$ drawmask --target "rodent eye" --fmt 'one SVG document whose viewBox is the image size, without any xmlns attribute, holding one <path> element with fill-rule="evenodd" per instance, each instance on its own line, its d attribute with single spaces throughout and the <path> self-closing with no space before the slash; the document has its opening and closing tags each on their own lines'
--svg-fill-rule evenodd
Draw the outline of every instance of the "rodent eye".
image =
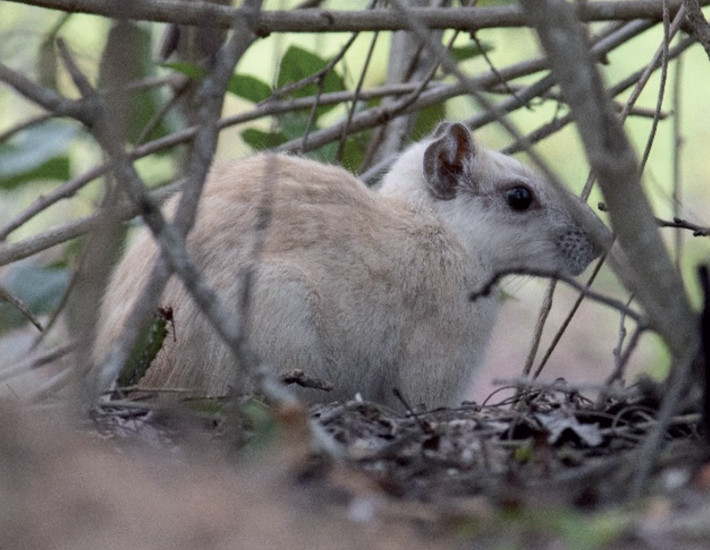
<svg viewBox="0 0 710 550">
<path fill-rule="evenodd" d="M 518 185 L 507 190 L 506 195 L 507 204 L 514 210 L 519 211 L 524 211 L 529 208 L 533 201 L 533 193 L 529 188 L 523 185 Z"/>
</svg>

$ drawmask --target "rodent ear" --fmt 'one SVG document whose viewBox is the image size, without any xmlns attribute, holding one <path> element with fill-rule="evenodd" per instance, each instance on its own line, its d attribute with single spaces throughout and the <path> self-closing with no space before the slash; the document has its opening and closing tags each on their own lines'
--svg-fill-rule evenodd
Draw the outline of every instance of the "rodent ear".
<svg viewBox="0 0 710 550">
<path fill-rule="evenodd" d="M 475 144 L 468 129 L 460 123 L 441 123 L 434 132 L 435 139 L 427 148 L 424 154 L 423 169 L 429 189 L 433 196 L 441 200 L 450 200 L 455 198 L 459 180 L 464 171 L 465 162 L 474 154 Z"/>
</svg>

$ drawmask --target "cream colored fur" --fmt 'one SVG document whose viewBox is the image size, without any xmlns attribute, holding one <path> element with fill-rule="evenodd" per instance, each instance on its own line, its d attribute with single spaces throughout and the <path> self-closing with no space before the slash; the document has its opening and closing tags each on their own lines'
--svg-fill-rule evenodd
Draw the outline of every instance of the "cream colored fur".
<svg viewBox="0 0 710 550">
<path fill-rule="evenodd" d="M 469 152 L 465 134 L 453 132 L 450 124 L 436 137 L 405 152 L 375 193 L 345 170 L 301 158 L 266 154 L 215 167 L 207 183 L 196 225 L 187 242 L 193 258 L 224 301 L 239 312 L 246 269 L 254 268 L 249 313 L 248 343 L 261 359 L 285 373 L 297 367 L 312 376 L 333 382 L 334 392 L 298 389 L 308 402 L 348 398 L 359 392 L 364 398 L 397 405 L 391 390 L 397 387 L 411 403 L 424 402 L 431 406 L 455 404 L 482 360 L 495 318 L 497 302 L 491 297 L 471 302 L 467 296 L 498 269 L 506 267 L 540 267 L 578 274 L 599 252 L 553 192 L 517 160 L 474 146 Z M 197 394 L 219 395 L 252 389 L 249 381 L 174 277 L 163 294 L 162 305 L 173 308 L 176 342 L 170 336 L 140 385 L 190 389 Z M 112 277 L 102 307 L 94 357 L 100 360 L 120 331 L 149 272 L 157 250 L 149 233 L 142 229 Z M 432 143 L 467 154 L 456 197 L 447 201 L 434 198 L 422 168 L 424 155 Z M 525 212 L 513 211 L 506 202 L 505 189 L 521 182 L 532 189 L 538 202 Z M 268 223 L 258 255 L 254 255 L 255 229 L 262 206 L 269 210 Z M 591 223 L 601 223 L 585 205 L 580 209 Z"/>
</svg>

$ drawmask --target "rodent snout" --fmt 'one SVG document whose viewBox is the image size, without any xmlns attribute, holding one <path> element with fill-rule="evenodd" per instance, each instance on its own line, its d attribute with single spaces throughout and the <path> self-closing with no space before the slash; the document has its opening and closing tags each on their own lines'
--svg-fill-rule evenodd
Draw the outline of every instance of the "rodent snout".
<svg viewBox="0 0 710 550">
<path fill-rule="evenodd" d="M 566 265 L 571 274 L 576 276 L 583 272 L 592 260 L 600 255 L 601 251 L 583 230 L 573 230 L 565 233 L 558 239 L 557 244 L 565 260 Z"/>
</svg>

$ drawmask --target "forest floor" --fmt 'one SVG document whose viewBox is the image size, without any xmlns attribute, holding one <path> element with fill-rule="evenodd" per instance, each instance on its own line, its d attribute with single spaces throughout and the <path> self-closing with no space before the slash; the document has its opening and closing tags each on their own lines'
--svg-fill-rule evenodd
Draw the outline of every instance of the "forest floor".
<svg viewBox="0 0 710 550">
<path fill-rule="evenodd" d="M 710 466 L 706 444 L 697 427 L 699 415 L 690 413 L 675 417 L 664 436 L 662 448 L 654 464 L 647 464 L 639 448 L 655 425 L 658 397 L 653 391 L 628 390 L 591 401 L 560 383 L 526 393 L 516 406 L 511 400 L 489 405 L 464 404 L 459 408 L 395 412 L 368 402 L 356 401 L 312 407 L 310 411 L 289 407 L 273 411 L 254 399 L 244 403 L 238 414 L 227 415 L 204 409 L 159 409 L 126 400 L 106 403 L 78 427 L 59 414 L 5 408 L 0 420 L 0 548 L 94 548 L 189 549 L 193 548 L 284 549 L 573 549 L 710 548 Z M 637 497 L 639 474 L 652 465 Z"/>
</svg>

